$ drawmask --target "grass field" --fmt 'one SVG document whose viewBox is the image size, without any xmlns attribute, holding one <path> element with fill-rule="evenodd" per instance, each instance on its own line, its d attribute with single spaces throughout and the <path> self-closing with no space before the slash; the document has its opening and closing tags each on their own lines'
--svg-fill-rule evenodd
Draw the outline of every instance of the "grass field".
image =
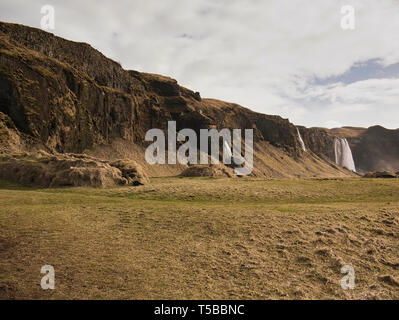
<svg viewBox="0 0 399 320">
<path fill-rule="evenodd" d="M 152 178 L 150 185 L 107 189 L 74 188 L 54 189 L 35 189 L 22 187 L 4 182 L 0 182 L 0 298 L 7 299 L 274 299 L 399 299 L 399 181 L 395 179 L 291 180 L 213 179 L 209 178 Z M 55 290 L 42 290 L 40 284 L 42 276 L 40 270 L 43 265 L 52 265 L 55 269 Z M 340 285 L 342 265 L 351 265 L 355 271 L 355 290 L 343 290 Z"/>
</svg>

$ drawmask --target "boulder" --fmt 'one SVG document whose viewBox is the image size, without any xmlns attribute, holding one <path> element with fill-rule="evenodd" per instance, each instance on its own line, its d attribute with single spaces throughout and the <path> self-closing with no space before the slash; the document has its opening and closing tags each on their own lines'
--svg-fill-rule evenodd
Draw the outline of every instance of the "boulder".
<svg viewBox="0 0 399 320">
<path fill-rule="evenodd" d="M 148 183 L 149 183 L 149 179 L 147 174 L 146 174 L 141 166 L 134 161 L 130 160 L 116 160 L 118 161 L 111 162 L 110 165 L 117 168 L 121 171 L 122 175 L 122 177 L 126 179 L 128 184 L 131 185 L 142 185 Z"/>
</svg>

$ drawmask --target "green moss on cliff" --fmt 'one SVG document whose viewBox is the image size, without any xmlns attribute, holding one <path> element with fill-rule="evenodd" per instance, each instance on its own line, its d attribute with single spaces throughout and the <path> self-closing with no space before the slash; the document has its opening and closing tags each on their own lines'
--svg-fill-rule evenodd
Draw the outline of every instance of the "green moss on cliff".
<svg viewBox="0 0 399 320">
<path fill-rule="evenodd" d="M 2 54 L 6 55 L 10 57 L 17 57 L 20 55 L 17 52 L 13 51 L 12 51 L 5 49 L 1 48 L 3 49 L 0 49 L 0 54 Z"/>
<path fill-rule="evenodd" d="M 45 68 L 41 66 L 34 66 L 33 69 L 39 72 L 43 77 L 53 79 L 55 76 L 52 72 Z"/>
</svg>

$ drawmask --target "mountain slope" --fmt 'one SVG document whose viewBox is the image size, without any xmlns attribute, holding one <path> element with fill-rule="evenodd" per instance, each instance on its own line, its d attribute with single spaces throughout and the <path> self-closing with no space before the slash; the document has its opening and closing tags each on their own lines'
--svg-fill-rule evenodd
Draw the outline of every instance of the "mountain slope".
<svg viewBox="0 0 399 320">
<path fill-rule="evenodd" d="M 200 94 L 178 85 L 176 80 L 164 76 L 125 70 L 117 63 L 107 58 L 87 44 L 68 41 L 41 30 L 16 24 L 0 23 L 0 146 L 3 153 L 42 150 L 52 153 L 86 153 L 110 160 L 125 157 L 139 161 L 151 175 L 172 175 L 180 173 L 186 166 L 179 165 L 149 166 L 144 159 L 144 149 L 149 144 L 144 141 L 145 132 L 153 128 L 167 129 L 167 121 L 177 120 L 177 129 L 192 128 L 198 133 L 201 128 L 231 128 L 254 128 L 254 174 L 259 176 L 278 177 L 344 176 L 352 174 L 332 163 L 331 158 L 301 150 L 295 126 L 285 118 L 257 113 L 233 103 L 201 98 Z"/>
</svg>

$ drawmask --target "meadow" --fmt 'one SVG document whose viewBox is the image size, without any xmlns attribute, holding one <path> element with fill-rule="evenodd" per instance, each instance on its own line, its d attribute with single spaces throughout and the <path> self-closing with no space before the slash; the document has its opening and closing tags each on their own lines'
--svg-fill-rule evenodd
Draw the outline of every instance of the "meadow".
<svg viewBox="0 0 399 320">
<path fill-rule="evenodd" d="M 143 186 L 100 189 L 80 188 L 36 189 L 0 181 L 0 299 L 399 299 L 399 181 L 395 179 L 306 179 L 192 178 L 164 177 L 151 179 L 150 183 Z M 39 284 L 43 276 L 40 272 L 42 265 L 52 265 L 55 270 L 55 290 L 43 290 Z M 355 289 L 341 289 L 340 281 L 345 275 L 340 272 L 343 265 L 351 265 L 355 271 Z"/>
</svg>

